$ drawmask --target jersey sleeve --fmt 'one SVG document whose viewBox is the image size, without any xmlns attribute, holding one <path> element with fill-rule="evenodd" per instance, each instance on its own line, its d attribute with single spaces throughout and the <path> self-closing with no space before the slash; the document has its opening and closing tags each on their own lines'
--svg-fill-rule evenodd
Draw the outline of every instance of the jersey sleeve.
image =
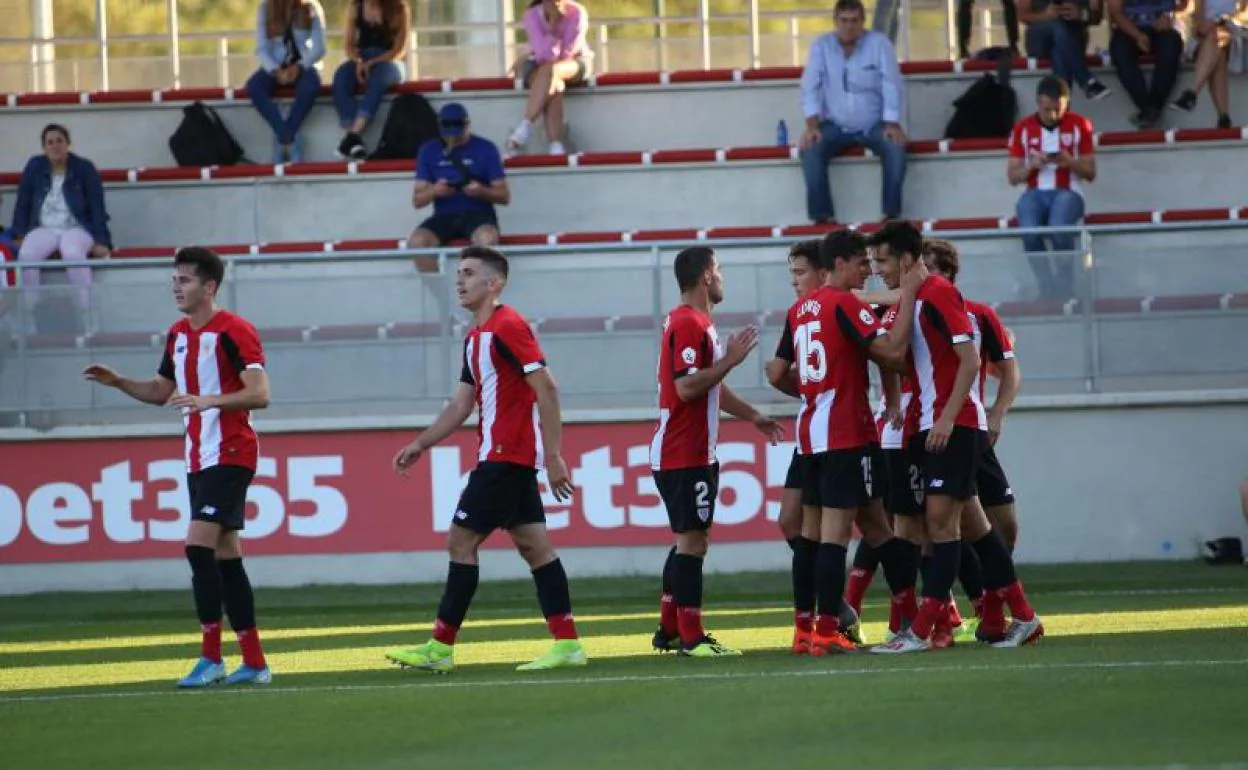
<svg viewBox="0 0 1248 770">
<path fill-rule="evenodd" d="M 1025 142 L 1023 140 L 1023 134 L 1024 130 L 1022 121 L 1019 121 L 1012 129 L 1008 143 L 1008 155 L 1012 158 L 1024 159 L 1026 156 Z"/>
<path fill-rule="evenodd" d="M 842 334 L 859 346 L 866 347 L 877 337 L 885 333 L 874 313 L 866 304 L 856 299 L 852 302 L 843 302 L 836 305 L 834 310 L 836 323 Z"/>
<path fill-rule="evenodd" d="M 990 308 L 985 307 L 980 317 L 980 323 L 982 339 L 982 349 L 990 362 L 995 363 L 1014 358 L 1014 350 L 998 314 Z"/>
<path fill-rule="evenodd" d="M 667 354 L 672 356 L 672 370 L 675 380 L 690 375 L 710 365 L 710 342 L 707 329 L 688 316 L 678 316 L 672 323 L 668 331 Z"/>
<path fill-rule="evenodd" d="M 926 299 L 924 306 L 924 312 L 929 314 L 949 340 L 954 345 L 972 341 L 974 337 L 973 330 L 963 297 L 952 285 L 947 284 L 934 289 Z"/>
<path fill-rule="evenodd" d="M 1095 154 L 1094 130 L 1091 121 L 1086 118 L 1081 116 L 1078 124 L 1080 136 L 1079 141 L 1078 152 L 1080 157 L 1089 157 Z"/>
<path fill-rule="evenodd" d="M 163 378 L 172 382 L 176 382 L 176 372 L 173 357 L 173 349 L 176 337 L 171 328 L 167 334 L 162 358 L 157 371 L 158 375 Z"/>
<path fill-rule="evenodd" d="M 475 385 L 475 380 L 468 357 L 469 343 L 468 339 L 465 339 L 463 348 L 462 359 L 462 367 L 460 377 L 460 382 L 470 385 Z"/>
<path fill-rule="evenodd" d="M 783 332 L 778 342 L 774 358 L 792 363 L 795 359 L 792 335 L 792 329 L 791 320 L 786 317 Z"/>
<path fill-rule="evenodd" d="M 518 367 L 525 376 L 546 366 L 544 355 L 530 326 L 520 318 L 514 318 L 499 326 L 494 335 L 494 343 L 499 346 L 500 353 Z"/>
<path fill-rule="evenodd" d="M 499 150 L 497 146 L 491 142 L 487 142 L 485 151 L 482 153 L 483 157 L 483 168 L 479 171 L 485 182 L 491 183 L 505 178 L 506 174 L 504 164 Z"/>
<path fill-rule="evenodd" d="M 416 173 L 416 180 L 423 181 L 431 184 L 436 182 L 435 153 L 430 150 L 430 145 L 427 143 L 421 147 L 417 154 Z"/>
<path fill-rule="evenodd" d="M 239 319 L 237 323 L 232 324 L 226 333 L 221 335 L 221 342 L 235 370 L 240 373 L 248 369 L 263 369 L 265 364 L 263 348 L 258 334 L 254 326 L 246 321 Z"/>
</svg>

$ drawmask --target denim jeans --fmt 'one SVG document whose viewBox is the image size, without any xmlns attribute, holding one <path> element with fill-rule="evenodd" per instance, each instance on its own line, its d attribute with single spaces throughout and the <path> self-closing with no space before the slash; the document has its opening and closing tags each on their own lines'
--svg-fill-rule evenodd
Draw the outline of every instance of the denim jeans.
<svg viewBox="0 0 1248 770">
<path fill-rule="evenodd" d="M 1176 30 L 1160 31 L 1146 27 L 1143 31 L 1149 38 L 1155 64 L 1152 79 L 1151 87 L 1147 84 L 1139 60 L 1142 54 L 1135 41 L 1120 30 L 1113 30 L 1110 45 L 1111 58 L 1121 83 L 1138 109 L 1143 113 L 1150 112 L 1160 113 L 1165 107 L 1177 81 L 1184 44 L 1181 36 Z"/>
<path fill-rule="evenodd" d="M 369 120 L 377 114 L 383 96 L 390 87 L 399 83 L 404 79 L 404 69 L 397 61 L 381 61 L 371 66 L 365 83 L 362 102 L 357 105 L 356 94 L 358 83 L 356 76 L 356 61 L 349 60 L 343 62 L 335 72 L 332 84 L 332 97 L 341 127 L 348 128 L 358 118 Z M 358 53 L 362 59 L 373 59 L 386 52 L 378 49 L 363 49 Z"/>
<path fill-rule="evenodd" d="M 275 75 L 259 68 L 248 80 L 246 86 L 248 95 L 252 103 L 271 128 L 275 137 L 280 143 L 288 145 L 293 143 L 303 122 L 315 104 L 321 84 L 320 74 L 314 69 L 301 69 L 299 76 L 294 85 L 295 92 L 294 100 L 287 117 L 283 119 L 280 109 L 273 97 L 274 91 L 279 87 Z"/>
<path fill-rule="evenodd" d="M 1081 24 L 1060 19 L 1029 23 L 1026 32 L 1026 43 L 1027 53 L 1030 57 L 1051 59 L 1055 75 L 1069 83 L 1073 83 L 1084 89 L 1092 79 L 1085 60 L 1085 44 L 1083 38 L 1083 28 Z"/>
<path fill-rule="evenodd" d="M 808 217 L 813 221 L 834 219 L 834 211 L 828 167 L 833 158 L 841 152 L 852 147 L 865 146 L 881 159 L 883 166 L 883 213 L 887 216 L 900 217 L 902 209 L 902 194 L 907 160 L 905 147 L 885 139 L 883 124 L 879 123 L 867 132 L 846 132 L 830 121 L 824 121 L 821 125 L 822 140 L 809 150 L 802 152 L 801 159 L 806 188 Z"/>
<path fill-rule="evenodd" d="M 1048 236 L 1054 252 L 1052 259 L 1046 253 L 1045 236 L 1032 234 L 1022 236 L 1024 246 L 1038 283 L 1041 297 L 1047 299 L 1070 299 L 1074 294 L 1075 231 Z M 1051 190 L 1029 189 L 1018 199 L 1016 210 L 1020 228 L 1077 225 L 1084 216 L 1085 202 L 1080 194 L 1070 190 Z"/>
</svg>

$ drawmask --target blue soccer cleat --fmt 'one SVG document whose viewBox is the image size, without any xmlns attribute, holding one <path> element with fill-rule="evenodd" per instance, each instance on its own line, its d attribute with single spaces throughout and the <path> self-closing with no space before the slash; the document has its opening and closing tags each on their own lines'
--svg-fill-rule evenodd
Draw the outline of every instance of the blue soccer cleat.
<svg viewBox="0 0 1248 770">
<path fill-rule="evenodd" d="M 177 685 L 180 688 L 202 688 L 211 686 L 226 679 L 226 673 L 224 661 L 214 661 L 201 657 L 197 662 L 191 672 L 179 681 Z"/>
<path fill-rule="evenodd" d="M 253 684 L 259 685 L 268 684 L 272 681 L 271 669 L 266 665 L 262 668 L 257 669 L 244 664 L 231 673 L 225 680 L 226 685 Z"/>
</svg>

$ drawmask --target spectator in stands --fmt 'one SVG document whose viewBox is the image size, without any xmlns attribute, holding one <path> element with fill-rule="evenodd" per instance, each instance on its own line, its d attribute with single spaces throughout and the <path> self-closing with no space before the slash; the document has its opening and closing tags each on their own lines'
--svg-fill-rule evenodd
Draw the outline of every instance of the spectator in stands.
<svg viewBox="0 0 1248 770">
<path fill-rule="evenodd" d="M 376 115 L 385 92 L 404 79 L 404 71 L 400 61 L 406 51 L 411 31 L 411 11 L 407 0 L 351 0 L 347 7 L 345 38 L 346 59 L 335 72 L 332 87 L 334 105 L 345 134 L 337 150 L 338 156 L 358 160 L 368 156 L 361 134 Z M 363 102 L 356 104 L 356 87 L 364 87 Z"/>
<path fill-rule="evenodd" d="M 70 151 L 71 144 L 69 131 L 61 125 L 51 123 L 43 129 L 41 136 L 44 153 L 32 157 L 25 166 L 20 180 L 10 236 L 19 243 L 18 261 L 44 261 L 59 253 L 65 263 L 85 263 L 89 257 L 106 258 L 111 255 L 111 240 L 101 178 L 94 164 Z M 67 270 L 69 281 L 78 288 L 73 295 L 75 307 L 90 329 L 89 302 L 90 268 L 74 267 Z M 28 312 L 33 314 L 37 302 L 41 270 L 27 267 L 21 277 Z"/>
<path fill-rule="evenodd" d="M 585 6 L 571 0 L 532 0 L 523 17 L 524 28 L 528 39 L 529 54 L 520 64 L 518 73 L 529 93 L 524 118 L 509 137 L 506 147 L 509 156 L 521 151 L 529 139 L 533 122 L 544 113 L 549 154 L 565 154 L 566 150 L 562 141 L 564 129 L 563 95 L 567 87 L 585 82 L 592 69 L 593 54 L 586 42 L 589 19 Z"/>
<path fill-rule="evenodd" d="M 1110 42 L 1111 56 L 1121 83 L 1138 109 L 1132 121 L 1138 128 L 1151 128 L 1157 123 L 1177 81 L 1184 41 L 1175 24 L 1177 0 L 1108 0 L 1109 15 L 1113 29 Z M 1153 55 L 1154 69 L 1151 86 L 1147 85 L 1139 60 L 1143 55 Z"/>
<path fill-rule="evenodd" d="M 495 206 L 510 203 L 510 193 L 499 148 L 492 142 L 472 133 L 468 113 L 460 103 L 447 103 L 439 110 L 439 127 L 442 138 L 428 141 L 418 150 L 413 205 L 417 210 L 433 204 L 433 214 L 419 225 L 409 238 L 408 245 L 413 248 L 429 248 L 465 239 L 478 246 L 492 246 L 498 244 L 500 237 Z M 425 272 L 436 269 L 436 260 L 422 258 L 417 261 L 418 268 Z"/>
<path fill-rule="evenodd" d="M 971 58 L 970 45 L 973 23 L 974 0 L 959 0 L 957 8 L 957 26 L 959 58 L 965 60 Z M 1004 19 L 1003 23 L 1007 36 L 1009 51 L 1014 58 L 1021 57 L 1019 42 L 1020 35 L 1017 6 L 1015 0 L 1001 0 Z"/>
<path fill-rule="evenodd" d="M 1026 46 L 1029 57 L 1052 59 L 1054 74 L 1069 84 L 1079 85 L 1089 100 L 1105 99 L 1112 92 L 1091 75 L 1087 65 L 1085 53 L 1087 48 L 1089 28 L 1100 24 L 1104 16 L 1103 0 L 1027 0 L 1020 9 L 1020 18 L 1026 25 Z"/>
<path fill-rule="evenodd" d="M 835 222 L 828 167 L 834 157 L 849 147 L 866 146 L 883 161 L 883 212 L 886 219 L 902 215 L 902 196 L 906 167 L 906 135 L 899 122 L 904 111 L 904 88 L 894 48 L 885 34 L 864 30 L 865 10 L 861 0 L 838 0 L 834 8 L 836 31 L 819 37 L 814 43 L 801 79 L 801 97 L 806 125 L 800 144 L 809 218 L 816 223 Z"/>
<path fill-rule="evenodd" d="M 1200 91 L 1207 85 L 1217 113 L 1217 128 L 1230 128 L 1234 124 L 1229 114 L 1229 74 L 1243 74 L 1248 57 L 1248 0 L 1196 0 L 1192 18 L 1192 36 L 1188 43 L 1195 49 L 1195 69 L 1192 84 L 1172 105 L 1177 110 L 1191 112 L 1195 109 Z"/>
<path fill-rule="evenodd" d="M 1048 75 L 1037 86 L 1037 112 L 1017 122 L 1009 141 L 1007 177 L 1011 185 L 1026 185 L 1027 189 L 1018 200 L 1016 210 L 1020 228 L 1074 226 L 1083 219 L 1085 206 L 1080 188 L 1081 182 L 1092 182 L 1096 176 L 1092 125 L 1089 120 L 1069 110 L 1070 90 L 1065 80 Z M 1023 235 L 1023 242 L 1038 283 L 1040 298 L 1065 300 L 1074 295 L 1075 232 L 1071 231 L 1050 235 L 1054 256 L 1046 255 L 1045 236 L 1033 234 Z"/>
<path fill-rule="evenodd" d="M 298 140 L 298 130 L 316 102 L 321 82 L 318 66 L 326 51 L 324 29 L 324 12 L 317 0 L 262 0 L 257 13 L 256 45 L 261 67 L 247 80 L 246 89 L 251 102 L 272 129 L 275 143 L 274 163 L 301 162 L 302 155 Z M 294 88 L 294 100 L 287 117 L 283 117 L 273 97 L 276 88 Z"/>
</svg>

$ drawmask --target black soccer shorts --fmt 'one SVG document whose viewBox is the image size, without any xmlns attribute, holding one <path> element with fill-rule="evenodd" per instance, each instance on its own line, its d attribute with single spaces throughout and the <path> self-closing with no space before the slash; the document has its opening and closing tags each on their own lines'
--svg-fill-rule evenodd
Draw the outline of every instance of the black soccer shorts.
<svg viewBox="0 0 1248 770">
<path fill-rule="evenodd" d="M 243 530 L 245 526 L 245 511 L 247 490 L 254 476 L 254 471 L 245 467 L 230 465 L 216 465 L 187 475 L 187 485 L 190 501 L 191 519 L 220 525 L 223 529 L 233 531 Z"/>
<path fill-rule="evenodd" d="M 995 452 L 995 447 L 988 445 L 983 455 L 976 478 L 976 483 L 980 500 L 984 507 L 994 507 L 1012 504 L 1016 501 L 1013 492 L 1005 472 Z"/>
<path fill-rule="evenodd" d="M 842 509 L 854 509 L 870 504 L 872 497 L 872 457 L 869 448 L 864 446 L 855 449 L 835 450 L 805 456 L 803 471 L 803 486 L 802 505 L 807 506 Z"/>
<path fill-rule="evenodd" d="M 802 490 L 802 478 L 803 458 L 795 447 L 790 464 L 787 471 L 784 486 L 785 489 L 791 489 Z"/>
<path fill-rule="evenodd" d="M 884 450 L 887 479 L 885 497 L 885 506 L 888 513 L 895 516 L 918 516 L 924 513 L 923 500 L 922 470 L 912 462 L 910 452 L 905 448 Z"/>
<path fill-rule="evenodd" d="M 546 519 L 538 485 L 536 469 L 509 462 L 481 462 L 470 474 L 453 518 L 453 523 L 482 535 L 487 535 L 497 529 L 509 530 L 526 524 L 545 523 Z"/>
<path fill-rule="evenodd" d="M 713 523 L 719 484 L 719 464 L 707 466 L 654 471 L 653 475 L 657 489 L 667 510 L 671 530 L 675 533 L 709 530 Z"/>
<path fill-rule="evenodd" d="M 976 478 L 987 442 L 987 432 L 955 425 L 944 450 L 938 453 L 926 452 L 927 431 L 923 431 L 911 438 L 909 449 L 912 459 L 922 470 L 924 495 L 947 495 L 955 500 L 964 501 L 977 494 Z"/>
</svg>

